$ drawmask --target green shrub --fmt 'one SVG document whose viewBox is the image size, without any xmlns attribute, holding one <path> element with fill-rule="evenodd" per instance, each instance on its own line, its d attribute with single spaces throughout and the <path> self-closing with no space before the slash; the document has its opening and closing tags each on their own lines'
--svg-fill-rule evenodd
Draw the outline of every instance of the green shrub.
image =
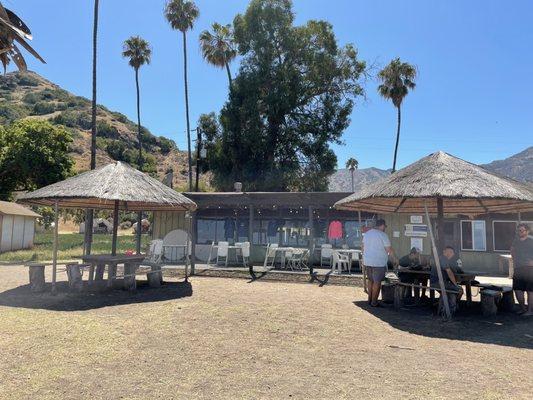
<svg viewBox="0 0 533 400">
<path fill-rule="evenodd" d="M 120 137 L 120 135 L 116 127 L 115 127 L 111 125 L 105 121 L 98 121 L 97 124 L 97 136 L 113 139 L 116 139 Z"/>
<path fill-rule="evenodd" d="M 118 161 L 127 161 L 124 157 L 124 152 L 126 151 L 127 147 L 124 142 L 123 142 L 119 140 L 108 140 L 106 147 L 106 151 L 111 158 Z"/>
<path fill-rule="evenodd" d="M 101 150 L 106 150 L 108 141 L 107 139 L 101 137 L 97 137 L 96 140 L 96 147 Z"/>
<path fill-rule="evenodd" d="M 115 120 L 122 123 L 126 123 L 130 122 L 128 118 L 128 117 L 123 114 L 119 112 L 114 112 L 110 113 L 112 114 Z"/>
<path fill-rule="evenodd" d="M 22 73 L 18 74 L 18 84 L 22 86 L 38 86 L 39 84 L 39 80 L 30 74 L 29 74 Z"/>
<path fill-rule="evenodd" d="M 42 98 L 39 93 L 33 92 L 28 92 L 23 96 L 22 100 L 24 103 L 33 105 L 34 104 L 41 100 Z"/>
<path fill-rule="evenodd" d="M 24 107 L 4 101 L 5 102 L 0 102 L 0 121 L 4 124 L 9 124 L 15 120 L 22 119 L 28 115 L 27 109 Z"/>
<path fill-rule="evenodd" d="M 39 115 L 44 115 L 52 113 L 55 111 L 55 104 L 50 102 L 42 101 L 36 102 L 33 108 L 33 113 Z"/>
<path fill-rule="evenodd" d="M 176 148 L 176 145 L 174 141 L 160 135 L 159 140 L 159 144 L 161 151 L 161 153 L 166 155 L 167 154 L 172 150 Z"/>
</svg>

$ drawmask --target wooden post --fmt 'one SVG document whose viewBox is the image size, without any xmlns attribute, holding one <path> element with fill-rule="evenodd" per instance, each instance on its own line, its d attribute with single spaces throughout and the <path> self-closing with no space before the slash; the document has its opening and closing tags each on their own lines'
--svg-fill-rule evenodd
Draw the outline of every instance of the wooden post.
<svg viewBox="0 0 533 400">
<path fill-rule="evenodd" d="M 439 197 L 438 199 L 437 197 L 437 248 L 440 254 L 442 251 L 444 247 L 444 223 L 443 218 L 444 220 L 443 203 L 443 199 Z"/>
<path fill-rule="evenodd" d="M 114 256 L 116 255 L 117 241 L 118 226 L 119 214 L 119 201 L 115 199 L 114 208 L 113 220 L 112 247 L 112 255 Z M 138 225 L 138 229 L 140 228 Z"/>
<path fill-rule="evenodd" d="M 185 213 L 185 217 L 188 222 L 186 223 L 187 227 L 187 240 L 186 247 L 185 268 L 185 282 L 188 282 L 188 278 L 189 258 L 189 246 L 191 241 L 192 235 L 191 236 L 192 226 L 192 217 L 188 210 Z"/>
<path fill-rule="evenodd" d="M 56 294 L 57 264 L 58 242 L 58 202 L 56 199 L 54 206 L 54 230 L 53 253 L 53 261 L 52 282 L 52 294 Z"/>
<path fill-rule="evenodd" d="M 250 244 L 249 267 L 249 272 L 253 279 L 254 275 L 253 267 L 253 263 L 251 260 L 251 253 L 253 238 L 253 234 L 254 212 L 254 207 L 251 203 L 249 206 L 249 223 L 248 236 L 248 240 Z M 243 256 L 243 264 L 244 262 L 244 254 Z"/>
<path fill-rule="evenodd" d="M 439 280 L 439 284 L 441 291 L 441 297 L 444 304 L 444 308 L 447 320 L 451 319 L 451 314 L 446 290 L 442 274 L 439 256 L 438 251 L 436 247 L 432 226 L 427 207 L 427 203 L 424 204 L 425 213 L 429 231 L 432 248 L 433 253 L 436 267 Z"/>
<path fill-rule="evenodd" d="M 76 290 L 80 291 L 83 287 L 82 277 L 80 267 L 80 266 L 77 262 L 75 263 L 71 263 L 66 265 L 67 275 L 69 284 L 69 288 L 72 290 Z"/>
<path fill-rule="evenodd" d="M 198 234 L 197 233 L 197 216 L 196 212 L 192 212 L 192 214 L 190 220 L 191 234 L 190 232 L 191 244 L 191 275 L 195 275 L 196 257 L 196 246 Z M 186 258 L 188 257 L 188 253 L 187 252 Z"/>
<path fill-rule="evenodd" d="M 139 211 L 137 217 L 137 222 L 136 241 L 136 253 L 137 255 L 141 254 L 141 245 L 142 225 L 142 211 Z"/>
<path fill-rule="evenodd" d="M 309 259 L 308 264 L 310 275 L 313 276 L 313 265 L 314 259 L 313 261 L 314 253 L 314 235 L 315 237 L 314 226 L 313 207 L 309 205 L 308 210 L 308 221 L 310 229 L 309 244 L 308 246 L 309 250 Z"/>
</svg>

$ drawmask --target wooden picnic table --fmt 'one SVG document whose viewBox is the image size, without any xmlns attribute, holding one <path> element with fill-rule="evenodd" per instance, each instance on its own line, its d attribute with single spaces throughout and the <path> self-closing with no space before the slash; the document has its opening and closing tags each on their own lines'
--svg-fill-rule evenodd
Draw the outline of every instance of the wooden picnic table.
<svg viewBox="0 0 533 400">
<path fill-rule="evenodd" d="M 135 272 L 145 258 L 145 255 L 129 255 L 123 254 L 119 255 L 103 254 L 98 255 L 86 255 L 82 257 L 83 262 L 91 265 L 90 266 L 88 284 L 91 285 L 96 281 L 103 281 L 104 270 L 107 265 L 108 269 L 107 287 L 112 287 L 114 278 L 116 280 L 116 275 L 117 265 L 122 264 L 124 265 L 124 288 L 131 290 L 136 290 L 136 285 Z"/>
<path fill-rule="evenodd" d="M 461 273 L 455 273 L 459 285 L 464 285 L 466 294 L 467 304 L 469 307 L 472 303 L 472 281 L 475 280 L 475 274 L 468 272 Z M 398 272 L 409 274 L 417 275 L 424 278 L 429 279 L 430 275 L 430 269 L 415 270 L 407 268 L 398 270 Z M 432 299 L 434 296 L 434 289 L 430 289 L 430 294 Z"/>
</svg>

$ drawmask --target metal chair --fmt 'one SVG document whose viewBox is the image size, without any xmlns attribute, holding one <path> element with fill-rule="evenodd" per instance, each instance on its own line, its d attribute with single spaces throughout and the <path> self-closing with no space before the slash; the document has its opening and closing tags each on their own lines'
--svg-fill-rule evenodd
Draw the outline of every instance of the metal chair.
<svg viewBox="0 0 533 400">
<path fill-rule="evenodd" d="M 278 244 L 274 243 L 267 245 L 267 247 L 265 256 L 264 267 L 269 267 L 267 266 L 273 267 L 274 265 L 276 254 L 276 249 L 278 248 Z M 269 262 L 271 262 L 271 265 L 269 265 Z"/>
<path fill-rule="evenodd" d="M 308 254 L 308 250 L 306 249 L 303 249 L 296 251 L 293 253 L 291 253 L 291 257 L 289 258 L 287 262 L 287 266 L 292 270 L 290 271 L 294 271 L 294 269 L 302 270 L 307 267 L 306 262 L 305 264 L 306 257 Z"/>
</svg>

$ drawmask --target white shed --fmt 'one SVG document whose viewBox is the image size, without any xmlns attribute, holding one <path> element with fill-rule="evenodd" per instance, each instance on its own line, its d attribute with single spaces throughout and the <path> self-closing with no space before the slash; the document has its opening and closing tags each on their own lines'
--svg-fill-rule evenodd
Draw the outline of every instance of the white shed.
<svg viewBox="0 0 533 400">
<path fill-rule="evenodd" d="M 10 202 L 0 201 L 0 253 L 22 249 L 30 248 L 33 246 L 35 230 L 35 219 L 42 216 L 18 204 Z"/>
</svg>

